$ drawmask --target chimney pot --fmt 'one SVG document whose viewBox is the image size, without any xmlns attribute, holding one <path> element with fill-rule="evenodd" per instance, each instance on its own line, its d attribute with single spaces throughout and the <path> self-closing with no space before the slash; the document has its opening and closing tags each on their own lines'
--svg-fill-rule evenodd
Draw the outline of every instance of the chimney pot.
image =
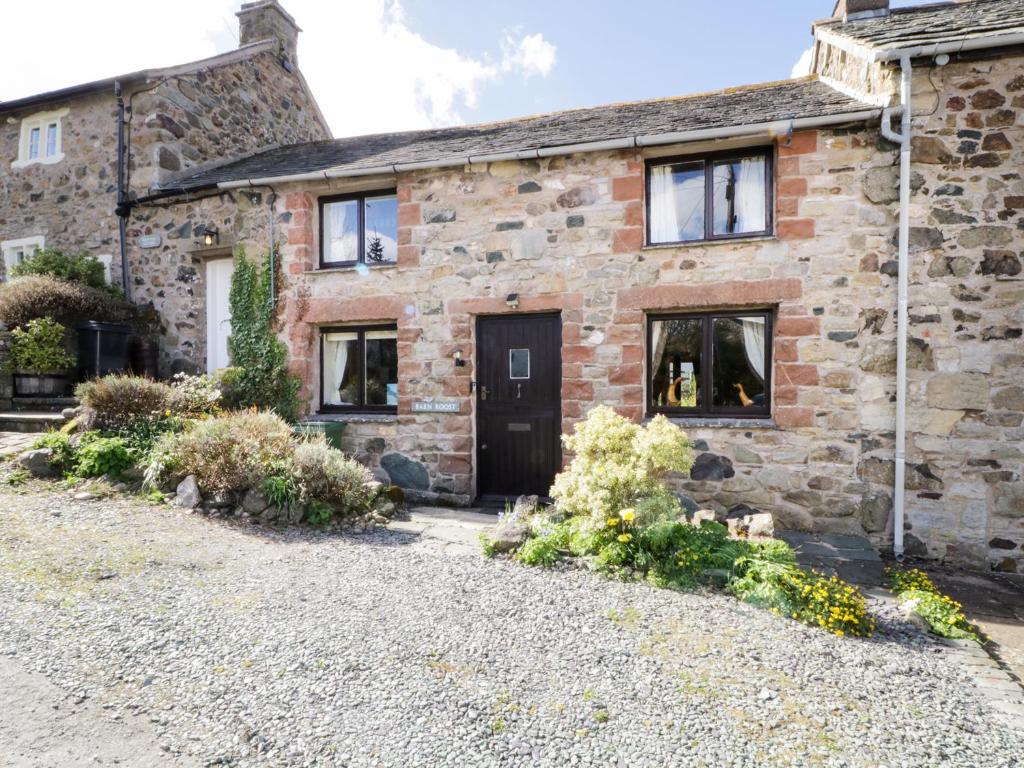
<svg viewBox="0 0 1024 768">
<path fill-rule="evenodd" d="M 257 0 L 241 4 L 241 10 L 235 14 L 239 20 L 239 44 L 242 46 L 270 39 L 277 40 L 283 61 L 297 67 L 297 41 L 300 30 L 292 16 L 275 0 Z"/>
</svg>

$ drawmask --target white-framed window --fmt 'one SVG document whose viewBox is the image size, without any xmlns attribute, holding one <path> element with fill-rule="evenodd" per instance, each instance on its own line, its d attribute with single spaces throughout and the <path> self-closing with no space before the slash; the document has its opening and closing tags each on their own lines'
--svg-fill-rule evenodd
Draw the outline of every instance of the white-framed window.
<svg viewBox="0 0 1024 768">
<path fill-rule="evenodd" d="M 3 258 L 5 269 L 5 277 L 9 277 L 12 268 L 37 251 L 45 248 L 45 238 L 41 235 L 28 237 L 0 242 L 0 252 Z"/>
<path fill-rule="evenodd" d="M 18 159 L 12 163 L 12 168 L 22 168 L 36 163 L 51 164 L 62 161 L 64 157 L 62 146 L 62 118 L 68 114 L 68 108 L 33 114 L 22 119 L 21 124 Z"/>
<path fill-rule="evenodd" d="M 108 285 L 112 283 L 112 266 L 113 256 L 110 254 L 99 254 L 92 257 L 104 265 L 104 273 L 105 279 Z"/>
</svg>

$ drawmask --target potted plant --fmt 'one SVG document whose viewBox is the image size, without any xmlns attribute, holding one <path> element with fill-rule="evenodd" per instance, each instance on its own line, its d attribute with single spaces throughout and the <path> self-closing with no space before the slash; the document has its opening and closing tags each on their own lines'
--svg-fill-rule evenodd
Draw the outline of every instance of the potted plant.
<svg viewBox="0 0 1024 768">
<path fill-rule="evenodd" d="M 12 331 L 6 364 L 8 371 L 13 374 L 15 396 L 59 397 L 68 394 L 70 382 L 67 370 L 75 364 L 74 357 L 68 353 L 65 342 L 65 327 L 48 316 L 31 320 L 23 326 Z"/>
</svg>

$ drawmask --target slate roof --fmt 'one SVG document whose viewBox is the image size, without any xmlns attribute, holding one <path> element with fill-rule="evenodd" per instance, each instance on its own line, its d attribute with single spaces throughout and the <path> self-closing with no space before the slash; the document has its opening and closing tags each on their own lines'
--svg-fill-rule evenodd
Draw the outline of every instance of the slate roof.
<svg viewBox="0 0 1024 768">
<path fill-rule="evenodd" d="M 894 9 L 886 16 L 846 21 L 822 21 L 815 26 L 819 29 L 847 38 L 870 49 L 881 50 L 897 48 L 909 48 L 970 38 L 1024 31 L 1024 0 L 973 0 L 966 2 L 949 2 Z"/>
<path fill-rule="evenodd" d="M 877 110 L 810 77 L 687 96 L 592 107 L 492 123 L 397 133 L 375 134 L 284 146 L 259 153 L 240 160 L 201 170 L 163 185 L 165 193 L 203 189 L 223 182 L 291 175 L 340 168 L 358 170 L 404 163 L 427 163 L 447 159 L 562 146 L 656 134 L 780 121 L 801 118 Z"/>
</svg>

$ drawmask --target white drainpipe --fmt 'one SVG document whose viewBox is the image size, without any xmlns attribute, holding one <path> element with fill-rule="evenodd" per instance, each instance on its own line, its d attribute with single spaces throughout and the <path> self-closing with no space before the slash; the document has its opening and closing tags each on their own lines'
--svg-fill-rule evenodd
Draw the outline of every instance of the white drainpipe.
<svg viewBox="0 0 1024 768">
<path fill-rule="evenodd" d="M 894 508 L 893 525 L 893 551 L 897 560 L 902 560 L 904 553 L 904 523 L 906 423 L 907 365 L 909 242 L 909 217 L 910 195 L 912 118 L 912 68 L 910 55 L 903 55 L 900 60 L 901 68 L 900 106 L 901 116 L 901 129 L 898 134 L 891 129 L 891 118 L 895 111 L 892 107 L 884 110 L 881 129 L 886 138 L 900 145 L 898 258 L 897 295 L 897 340 L 895 455 L 895 479 L 893 493 Z"/>
</svg>

